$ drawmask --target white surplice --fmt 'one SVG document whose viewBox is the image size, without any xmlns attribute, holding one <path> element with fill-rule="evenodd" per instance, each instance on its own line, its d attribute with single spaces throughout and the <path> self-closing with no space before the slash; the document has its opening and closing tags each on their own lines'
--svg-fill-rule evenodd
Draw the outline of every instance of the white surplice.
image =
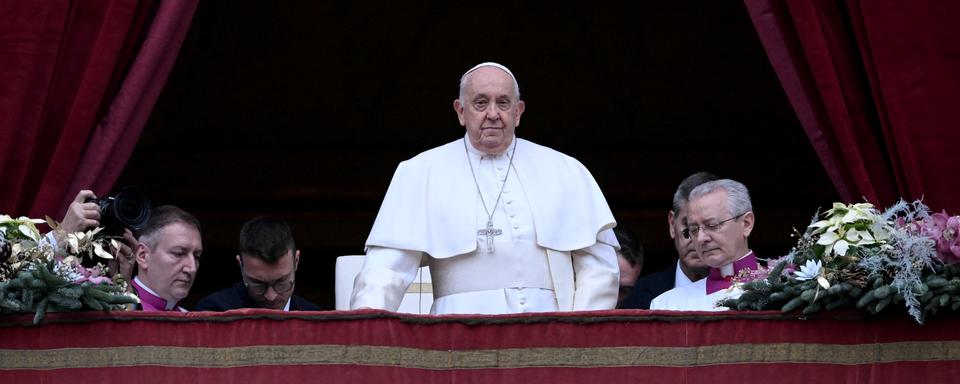
<svg viewBox="0 0 960 384">
<path fill-rule="evenodd" d="M 650 310 L 702 311 L 722 311 L 729 310 L 729 308 L 715 305 L 720 301 L 731 298 L 736 299 L 742 294 L 742 290 L 736 285 L 714 292 L 710 294 L 706 294 L 706 283 L 707 279 L 704 278 L 687 285 L 676 287 L 658 296 L 651 301 Z"/>
<path fill-rule="evenodd" d="M 712 293 L 707 294 L 707 276 L 691 284 L 676 287 L 663 293 L 651 301 L 650 309 L 655 310 L 711 311 L 723 311 L 730 308 L 715 305 L 720 301 L 739 298 L 743 292 L 736 283 L 727 288 L 721 289 Z M 737 271 L 734 266 L 741 260 L 745 260 L 748 256 L 752 258 L 754 254 L 752 249 L 735 262 L 719 267 L 720 276 L 734 276 Z M 756 266 L 755 258 L 752 264 Z M 678 265 L 678 279 L 680 274 Z"/>
</svg>

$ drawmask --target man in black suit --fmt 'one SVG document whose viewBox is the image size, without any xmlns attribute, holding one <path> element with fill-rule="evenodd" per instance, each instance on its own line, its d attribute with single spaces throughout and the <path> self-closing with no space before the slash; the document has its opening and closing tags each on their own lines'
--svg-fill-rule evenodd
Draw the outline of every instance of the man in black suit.
<svg viewBox="0 0 960 384">
<path fill-rule="evenodd" d="M 643 249 L 642 245 L 633 234 L 624 229 L 617 227 L 613 231 L 621 247 L 617 252 L 620 275 L 617 308 L 622 308 L 622 303 L 631 293 L 642 270 L 643 264 Z"/>
<path fill-rule="evenodd" d="M 222 311 L 239 308 L 260 308 L 290 311 L 299 311 L 320 310 L 315 304 L 293 294 L 295 282 L 295 274 L 301 253 L 296 248 L 290 227 L 284 221 L 263 217 L 257 217 L 245 223 L 240 233 L 240 254 L 236 256 L 240 268 L 242 281 L 229 288 L 217 292 L 202 299 L 196 306 L 196 311 Z"/>
<path fill-rule="evenodd" d="M 684 237 L 683 230 L 687 225 L 687 206 L 690 193 L 693 189 L 701 184 L 718 179 L 715 175 L 705 172 L 697 172 L 684 179 L 678 187 L 673 197 L 672 208 L 668 213 L 669 234 L 673 240 L 679 257 L 676 263 L 665 269 L 640 278 L 636 282 L 632 292 L 623 302 L 621 307 L 625 309 L 649 309 L 651 301 L 659 295 L 677 286 L 684 286 L 707 276 L 708 268 L 701 259 L 691 239 Z"/>
</svg>

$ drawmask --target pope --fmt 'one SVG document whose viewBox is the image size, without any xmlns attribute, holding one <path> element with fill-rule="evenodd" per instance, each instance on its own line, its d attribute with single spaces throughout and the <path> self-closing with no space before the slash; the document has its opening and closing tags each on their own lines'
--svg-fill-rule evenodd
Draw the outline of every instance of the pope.
<svg viewBox="0 0 960 384">
<path fill-rule="evenodd" d="M 459 96 L 452 104 L 465 133 L 464 137 L 420 154 L 399 164 L 366 243 L 366 259 L 355 281 L 350 308 L 375 308 L 395 311 L 421 265 L 430 266 L 434 299 L 431 314 L 467 313 L 488 314 L 613 309 L 617 302 L 619 274 L 616 250 L 619 246 L 611 229 L 617 224 L 600 189 L 589 171 L 578 160 L 549 148 L 516 137 L 515 130 L 525 109 L 514 74 L 502 64 L 487 62 L 475 66 L 461 75 Z"/>
</svg>

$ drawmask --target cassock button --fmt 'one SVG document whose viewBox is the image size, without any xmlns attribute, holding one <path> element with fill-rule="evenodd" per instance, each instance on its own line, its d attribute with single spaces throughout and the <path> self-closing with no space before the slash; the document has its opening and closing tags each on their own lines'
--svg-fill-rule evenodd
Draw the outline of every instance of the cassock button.
<svg viewBox="0 0 960 384">
<path fill-rule="evenodd" d="M 518 225 L 514 225 L 513 228 L 515 229 L 519 229 L 519 226 Z"/>
<path fill-rule="evenodd" d="M 512 200 L 507 200 L 506 203 L 508 204 L 512 204 Z"/>
</svg>

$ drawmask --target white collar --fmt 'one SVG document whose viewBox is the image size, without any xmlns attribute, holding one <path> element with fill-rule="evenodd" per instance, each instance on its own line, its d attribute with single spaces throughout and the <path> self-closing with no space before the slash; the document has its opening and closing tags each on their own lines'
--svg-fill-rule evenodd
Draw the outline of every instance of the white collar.
<svg viewBox="0 0 960 384">
<path fill-rule="evenodd" d="M 677 266 L 675 270 L 675 277 L 674 281 L 675 281 L 674 287 L 679 287 L 687 285 L 694 283 L 684 272 L 680 263 L 679 258 L 677 261 Z"/>
<path fill-rule="evenodd" d="M 752 250 L 748 250 L 747 253 L 730 263 L 722 266 L 718 268 L 720 272 L 720 275 L 725 277 L 729 276 L 733 276 L 735 272 L 734 269 L 734 264 L 738 261 L 744 258 L 752 253 Z"/>
</svg>

